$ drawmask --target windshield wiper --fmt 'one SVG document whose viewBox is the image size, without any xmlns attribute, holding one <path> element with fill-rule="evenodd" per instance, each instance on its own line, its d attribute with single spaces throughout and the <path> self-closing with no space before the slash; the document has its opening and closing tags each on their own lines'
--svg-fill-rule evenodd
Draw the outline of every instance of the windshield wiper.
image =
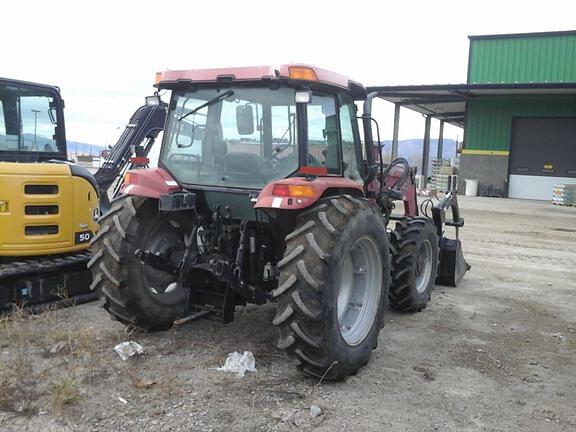
<svg viewBox="0 0 576 432">
<path fill-rule="evenodd" d="M 230 90 L 218 95 L 185 114 L 178 118 L 178 121 L 180 121 L 204 108 L 208 107 L 222 100 L 234 95 L 234 91 L 233 90 Z"/>
</svg>

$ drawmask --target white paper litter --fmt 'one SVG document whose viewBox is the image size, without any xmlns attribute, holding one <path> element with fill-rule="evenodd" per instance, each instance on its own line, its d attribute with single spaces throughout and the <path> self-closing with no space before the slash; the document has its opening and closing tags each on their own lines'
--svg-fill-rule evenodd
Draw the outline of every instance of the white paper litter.
<svg viewBox="0 0 576 432">
<path fill-rule="evenodd" d="M 139 344 L 133 341 L 127 341 L 119 344 L 114 347 L 114 351 L 120 356 L 123 361 L 126 361 L 127 359 L 136 355 L 140 355 L 144 353 L 143 347 Z"/>
<path fill-rule="evenodd" d="M 238 378 L 244 377 L 246 371 L 252 372 L 256 372 L 255 363 L 255 359 L 253 353 L 249 351 L 246 351 L 242 354 L 235 352 L 229 353 L 227 358 L 223 367 L 217 368 L 215 370 L 230 372 L 235 373 Z"/>
<path fill-rule="evenodd" d="M 312 405 L 309 410 L 311 417 L 316 418 L 322 415 L 323 413 L 323 409 L 316 405 Z"/>
</svg>

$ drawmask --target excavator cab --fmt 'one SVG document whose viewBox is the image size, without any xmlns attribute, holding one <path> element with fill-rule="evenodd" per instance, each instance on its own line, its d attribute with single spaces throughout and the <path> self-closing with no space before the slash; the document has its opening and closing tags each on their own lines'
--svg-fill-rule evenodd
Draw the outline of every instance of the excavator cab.
<svg viewBox="0 0 576 432">
<path fill-rule="evenodd" d="M 64 129 L 64 118 L 63 113 L 64 103 L 56 87 L 39 85 L 38 84 L 1 78 L 0 83 L 0 160 L 6 162 L 40 162 L 48 160 L 66 160 L 66 143 Z"/>
</svg>

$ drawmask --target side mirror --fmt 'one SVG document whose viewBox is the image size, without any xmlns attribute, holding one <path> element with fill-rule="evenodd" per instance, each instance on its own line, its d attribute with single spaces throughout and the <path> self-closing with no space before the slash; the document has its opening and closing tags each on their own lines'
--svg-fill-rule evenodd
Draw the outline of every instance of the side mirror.
<svg viewBox="0 0 576 432">
<path fill-rule="evenodd" d="M 55 125 L 57 125 L 57 112 L 55 107 L 50 107 L 47 112 L 51 123 Z"/>
<path fill-rule="evenodd" d="M 252 135 L 254 132 L 254 122 L 253 109 L 251 105 L 245 104 L 247 105 L 240 105 L 236 107 L 236 117 L 237 131 L 239 135 Z"/>
</svg>

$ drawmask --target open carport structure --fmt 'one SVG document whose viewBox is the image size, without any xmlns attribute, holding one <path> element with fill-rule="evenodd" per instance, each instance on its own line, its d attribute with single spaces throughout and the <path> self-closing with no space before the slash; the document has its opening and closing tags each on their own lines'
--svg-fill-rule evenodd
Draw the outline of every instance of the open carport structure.
<svg viewBox="0 0 576 432">
<path fill-rule="evenodd" d="M 440 120 L 439 157 L 441 153 L 443 124 L 447 123 L 465 128 L 460 170 L 462 178 L 478 179 L 481 194 L 534 199 L 551 199 L 553 183 L 576 183 L 576 31 L 558 32 L 503 35 L 471 36 L 467 84 L 418 85 L 368 87 L 368 92 L 377 92 L 382 99 L 395 104 L 395 111 L 392 156 L 398 155 L 398 134 L 401 106 L 425 115 L 425 131 L 423 150 L 423 174 L 427 175 L 430 140 L 430 125 L 433 118 Z"/>
</svg>

